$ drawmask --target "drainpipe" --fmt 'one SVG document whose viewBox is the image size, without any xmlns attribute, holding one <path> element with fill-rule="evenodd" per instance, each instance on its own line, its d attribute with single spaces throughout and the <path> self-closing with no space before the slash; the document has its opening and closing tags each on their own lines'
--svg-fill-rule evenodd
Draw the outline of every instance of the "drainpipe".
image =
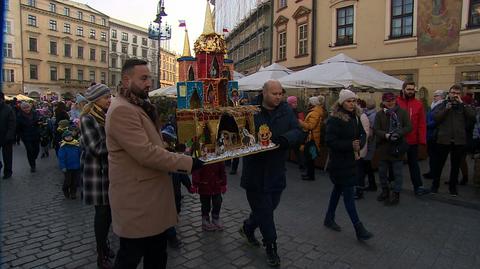
<svg viewBox="0 0 480 269">
<path fill-rule="evenodd" d="M 274 0 L 270 0 L 270 37 L 270 57 L 270 66 L 273 62 L 273 35 L 274 11 Z M 314 2 L 316 2 L 315 0 Z"/>
<path fill-rule="evenodd" d="M 311 66 L 315 65 L 316 63 L 316 47 L 317 41 L 316 43 L 317 33 L 316 35 L 317 28 L 316 30 L 317 22 L 317 1 L 315 0 L 313 1 L 312 2 L 312 31 L 311 50 L 312 50 L 311 57 Z"/>
</svg>

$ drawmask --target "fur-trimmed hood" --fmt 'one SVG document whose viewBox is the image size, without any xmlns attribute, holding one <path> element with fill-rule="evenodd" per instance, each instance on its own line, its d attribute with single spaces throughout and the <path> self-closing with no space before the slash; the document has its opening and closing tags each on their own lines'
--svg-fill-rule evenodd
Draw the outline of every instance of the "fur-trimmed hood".
<svg viewBox="0 0 480 269">
<path fill-rule="evenodd" d="M 350 121 L 350 117 L 347 113 L 341 106 L 340 104 L 336 103 L 331 107 L 330 117 L 338 118 L 346 122 Z M 362 111 L 360 107 L 356 106 L 355 113 L 359 118 L 362 113 Z"/>
</svg>

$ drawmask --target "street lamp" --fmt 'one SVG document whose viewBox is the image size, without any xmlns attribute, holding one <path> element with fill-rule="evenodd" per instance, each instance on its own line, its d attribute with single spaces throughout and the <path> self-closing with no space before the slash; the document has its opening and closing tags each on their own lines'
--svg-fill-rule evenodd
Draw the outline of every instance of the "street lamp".
<svg viewBox="0 0 480 269">
<path fill-rule="evenodd" d="M 161 70 L 161 48 L 160 44 L 161 40 L 161 29 L 162 17 L 164 17 L 168 15 L 165 13 L 164 0 L 159 0 L 157 8 L 156 20 L 155 18 L 154 22 L 158 24 L 158 56 L 157 54 L 158 59 L 158 63 L 157 68 L 158 66 L 157 79 L 157 88 L 160 88 L 161 86 L 160 80 L 161 78 L 160 74 Z"/>
</svg>

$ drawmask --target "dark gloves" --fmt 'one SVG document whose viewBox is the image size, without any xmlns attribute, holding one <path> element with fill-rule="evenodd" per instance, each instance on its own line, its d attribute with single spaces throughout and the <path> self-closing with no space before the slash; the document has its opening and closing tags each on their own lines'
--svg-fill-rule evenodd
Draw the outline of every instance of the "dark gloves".
<svg viewBox="0 0 480 269">
<path fill-rule="evenodd" d="M 272 138 L 272 142 L 277 145 L 279 145 L 280 149 L 285 150 L 289 148 L 289 144 L 287 139 L 286 138 L 282 136 L 280 136 Z"/>
<path fill-rule="evenodd" d="M 197 158 L 192 158 L 193 161 L 192 166 L 192 170 L 191 168 L 192 173 L 197 170 L 203 167 L 204 166 L 204 162 Z"/>
</svg>

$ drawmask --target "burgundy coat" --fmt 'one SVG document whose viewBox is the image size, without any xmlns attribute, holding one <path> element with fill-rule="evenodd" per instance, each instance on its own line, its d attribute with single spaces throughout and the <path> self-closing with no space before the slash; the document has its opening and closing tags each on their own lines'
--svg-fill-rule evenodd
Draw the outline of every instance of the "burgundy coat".
<svg viewBox="0 0 480 269">
<path fill-rule="evenodd" d="M 192 175 L 192 183 L 194 187 L 198 187 L 198 193 L 201 195 L 213 195 L 222 193 L 222 187 L 225 187 L 227 183 L 226 178 L 225 166 L 223 162 L 206 165 L 200 169 L 193 172 Z"/>
</svg>

